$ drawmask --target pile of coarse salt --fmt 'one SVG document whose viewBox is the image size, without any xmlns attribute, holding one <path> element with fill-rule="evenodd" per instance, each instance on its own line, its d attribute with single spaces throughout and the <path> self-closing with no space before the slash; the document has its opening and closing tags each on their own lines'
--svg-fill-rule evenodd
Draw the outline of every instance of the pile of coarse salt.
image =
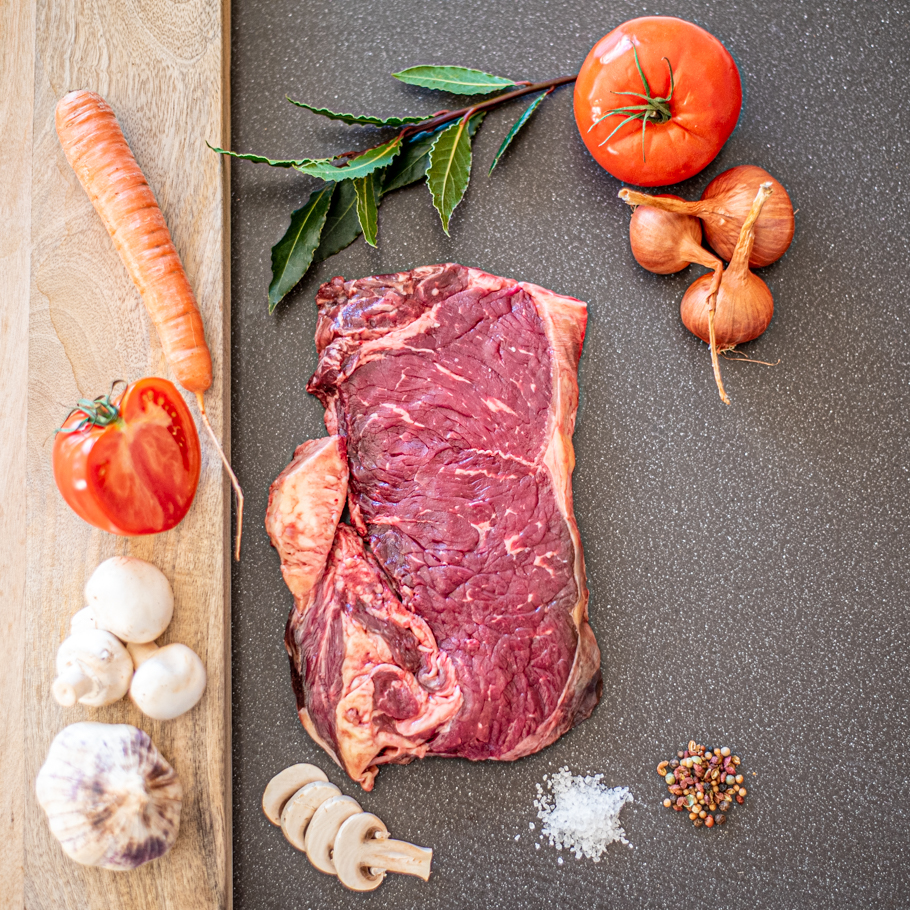
<svg viewBox="0 0 910 910">
<path fill-rule="evenodd" d="M 618 840 L 631 847 L 619 822 L 619 814 L 624 805 L 633 801 L 632 795 L 627 787 L 608 788 L 601 782 L 604 775 L 573 776 L 566 766 L 548 777 L 544 776 L 549 792 L 545 793 L 541 785 L 537 785 L 538 798 L 533 802 L 544 825 L 541 837 L 547 835 L 550 844 L 560 849 L 567 848 L 579 859 L 583 856 L 598 862 L 608 845 Z"/>
</svg>

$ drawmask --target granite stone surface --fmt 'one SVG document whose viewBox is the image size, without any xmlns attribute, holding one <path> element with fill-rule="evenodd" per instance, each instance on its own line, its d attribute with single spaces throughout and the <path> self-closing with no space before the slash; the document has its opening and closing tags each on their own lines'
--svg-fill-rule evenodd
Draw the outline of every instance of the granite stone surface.
<svg viewBox="0 0 910 910">
<path fill-rule="evenodd" d="M 453 106 L 458 100 L 400 84 L 388 74 L 416 63 L 456 63 L 530 81 L 575 72 L 592 45 L 613 27 L 640 14 L 669 14 L 691 19 L 715 34 L 737 58 L 746 91 L 740 124 L 716 160 L 700 175 L 668 191 L 695 199 L 714 176 L 737 163 L 759 163 L 785 184 L 798 211 L 795 241 L 781 261 L 761 271 L 778 307 L 768 332 L 744 349 L 751 358 L 779 364 L 723 363 L 731 408 L 718 401 L 706 347 L 680 325 L 678 303 L 700 267 L 664 278 L 639 269 L 628 246 L 629 209 L 615 197 L 620 185 L 589 157 L 573 123 L 571 87 L 555 91 L 488 178 L 489 163 L 522 104 L 489 114 L 476 139 L 472 184 L 445 237 L 425 186 L 396 192 L 381 204 L 378 250 L 359 241 L 312 271 L 271 317 L 266 310 L 271 248 L 317 182 L 293 172 L 237 161 L 232 166 L 232 458 L 248 498 L 243 557 L 233 574 L 233 790 L 235 906 L 240 910 L 291 908 L 544 908 L 558 906 L 628 908 L 908 908 L 906 758 L 910 746 L 908 572 L 910 377 L 907 211 L 910 131 L 900 106 L 910 94 L 910 4 L 893 0 L 712 0 L 671 3 L 455 0 L 233 1 L 232 131 L 234 148 L 279 157 L 313 157 L 372 144 L 373 130 L 330 122 L 286 103 L 285 94 L 340 111 L 419 114 Z M 296 717 L 282 632 L 292 602 L 262 524 L 269 486 L 302 440 L 324 434 L 321 406 L 303 390 L 314 366 L 315 291 L 334 274 L 352 278 L 449 260 L 539 284 L 590 303 L 576 437 L 575 505 L 587 561 L 591 621 L 603 653 L 604 695 L 593 716 L 549 749 L 513 764 L 433 760 L 380 770 L 375 792 L 363 795 L 306 736 Z M 263 817 L 259 799 L 271 775 L 298 761 L 313 761 L 398 837 L 435 849 L 430 882 L 392 876 L 373 894 L 354 895 L 310 866 Z M 614 843 L 597 864 L 542 843 L 533 801 L 545 775 L 564 766 L 631 790 L 636 800 L 620 816 L 632 848 Z M 751 795 L 722 828 L 700 829 L 661 805 L 666 788 L 653 769 L 689 739 L 732 747 L 742 758 Z"/>
</svg>

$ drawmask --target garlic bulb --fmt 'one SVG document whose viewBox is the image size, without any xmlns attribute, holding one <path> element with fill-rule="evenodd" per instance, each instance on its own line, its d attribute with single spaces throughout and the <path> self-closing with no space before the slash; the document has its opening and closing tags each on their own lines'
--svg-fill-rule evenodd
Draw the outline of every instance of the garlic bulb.
<svg viewBox="0 0 910 910">
<path fill-rule="evenodd" d="M 36 780 L 38 801 L 47 814 L 51 830 L 66 854 L 79 863 L 120 871 L 130 870 L 161 856 L 174 844 L 178 833 L 183 792 L 177 773 L 160 754 L 146 733 L 130 725 L 81 722 L 68 726 L 56 736 Z"/>
</svg>

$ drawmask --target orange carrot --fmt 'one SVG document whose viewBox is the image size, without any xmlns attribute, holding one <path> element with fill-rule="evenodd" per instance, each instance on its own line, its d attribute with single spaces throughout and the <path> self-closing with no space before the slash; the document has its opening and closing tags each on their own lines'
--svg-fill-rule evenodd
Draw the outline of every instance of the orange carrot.
<svg viewBox="0 0 910 910">
<path fill-rule="evenodd" d="M 56 105 L 56 130 L 67 158 L 108 231 L 132 279 L 140 291 L 174 375 L 185 389 L 195 394 L 206 429 L 214 441 L 237 495 L 237 532 L 235 557 L 239 559 L 244 495 L 206 415 L 203 395 L 212 384 L 212 360 L 204 335 L 202 319 L 185 272 L 157 202 L 128 145 L 114 113 L 101 96 L 89 90 L 68 92 Z"/>
</svg>

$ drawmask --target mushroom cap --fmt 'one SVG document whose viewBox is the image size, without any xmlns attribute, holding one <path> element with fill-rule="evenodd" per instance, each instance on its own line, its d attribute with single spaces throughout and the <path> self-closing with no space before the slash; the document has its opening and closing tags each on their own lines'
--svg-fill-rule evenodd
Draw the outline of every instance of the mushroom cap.
<svg viewBox="0 0 910 910">
<path fill-rule="evenodd" d="M 262 801 L 263 812 L 272 824 L 281 825 L 281 814 L 287 803 L 300 789 L 311 783 L 318 781 L 328 781 L 325 773 L 315 765 L 304 763 L 299 763 L 285 769 L 271 779 L 263 794 Z"/>
<path fill-rule="evenodd" d="M 304 839 L 305 851 L 312 865 L 326 874 L 335 874 L 335 868 L 332 856 L 336 834 L 345 820 L 362 811 L 361 807 L 352 797 L 340 795 L 332 797 L 321 804 L 314 814 L 307 828 Z"/>
<path fill-rule="evenodd" d="M 285 805 L 280 820 L 282 830 L 287 840 L 299 851 L 306 852 L 305 835 L 310 822 L 319 806 L 331 798 L 342 794 L 337 786 L 326 781 L 315 781 L 299 789 Z"/>
<path fill-rule="evenodd" d="M 108 705 L 122 698 L 129 688 L 133 670 L 132 660 L 122 643 L 109 632 L 99 629 L 88 629 L 70 635 L 61 645 L 57 652 L 56 667 L 58 676 L 51 691 L 58 702 L 68 708 L 77 702 L 94 707 Z M 87 691 L 80 691 L 82 680 Z M 87 681 L 91 681 L 90 689 Z"/>
<path fill-rule="evenodd" d="M 370 813 L 361 813 L 347 819 L 341 826 L 335 839 L 333 854 L 333 860 L 339 880 L 345 887 L 357 891 L 369 891 L 378 888 L 385 876 L 385 869 L 373 872 L 371 867 L 364 862 L 364 844 L 379 835 L 387 837 L 388 832 L 384 823 L 376 816 Z"/>
<path fill-rule="evenodd" d="M 97 625 L 94 617 L 94 613 L 91 607 L 85 607 L 78 611 L 71 617 L 70 624 L 71 634 L 97 628 Z"/>
<path fill-rule="evenodd" d="M 161 755 L 144 732 L 132 726 L 82 722 L 68 726 L 56 736 L 36 780 L 36 791 L 39 803 L 47 814 L 52 834 L 59 840 L 65 853 L 79 863 L 120 871 L 133 869 L 162 855 L 172 846 L 178 835 L 183 792 L 177 773 Z"/>
<path fill-rule="evenodd" d="M 88 606 L 92 608 L 97 626 L 111 632 L 125 642 L 149 642 L 160 636 L 170 623 L 173 614 L 174 600 L 171 586 L 166 577 L 157 567 L 143 560 L 133 557 L 118 556 L 104 561 L 96 569 L 85 585 L 85 597 Z"/>
<path fill-rule="evenodd" d="M 201 660 L 195 652 L 184 644 L 173 643 L 159 649 L 137 668 L 129 687 L 130 697 L 140 710 L 149 717 L 158 720 L 171 720 L 190 710 L 201 698 L 206 686 L 206 672 Z"/>
</svg>

